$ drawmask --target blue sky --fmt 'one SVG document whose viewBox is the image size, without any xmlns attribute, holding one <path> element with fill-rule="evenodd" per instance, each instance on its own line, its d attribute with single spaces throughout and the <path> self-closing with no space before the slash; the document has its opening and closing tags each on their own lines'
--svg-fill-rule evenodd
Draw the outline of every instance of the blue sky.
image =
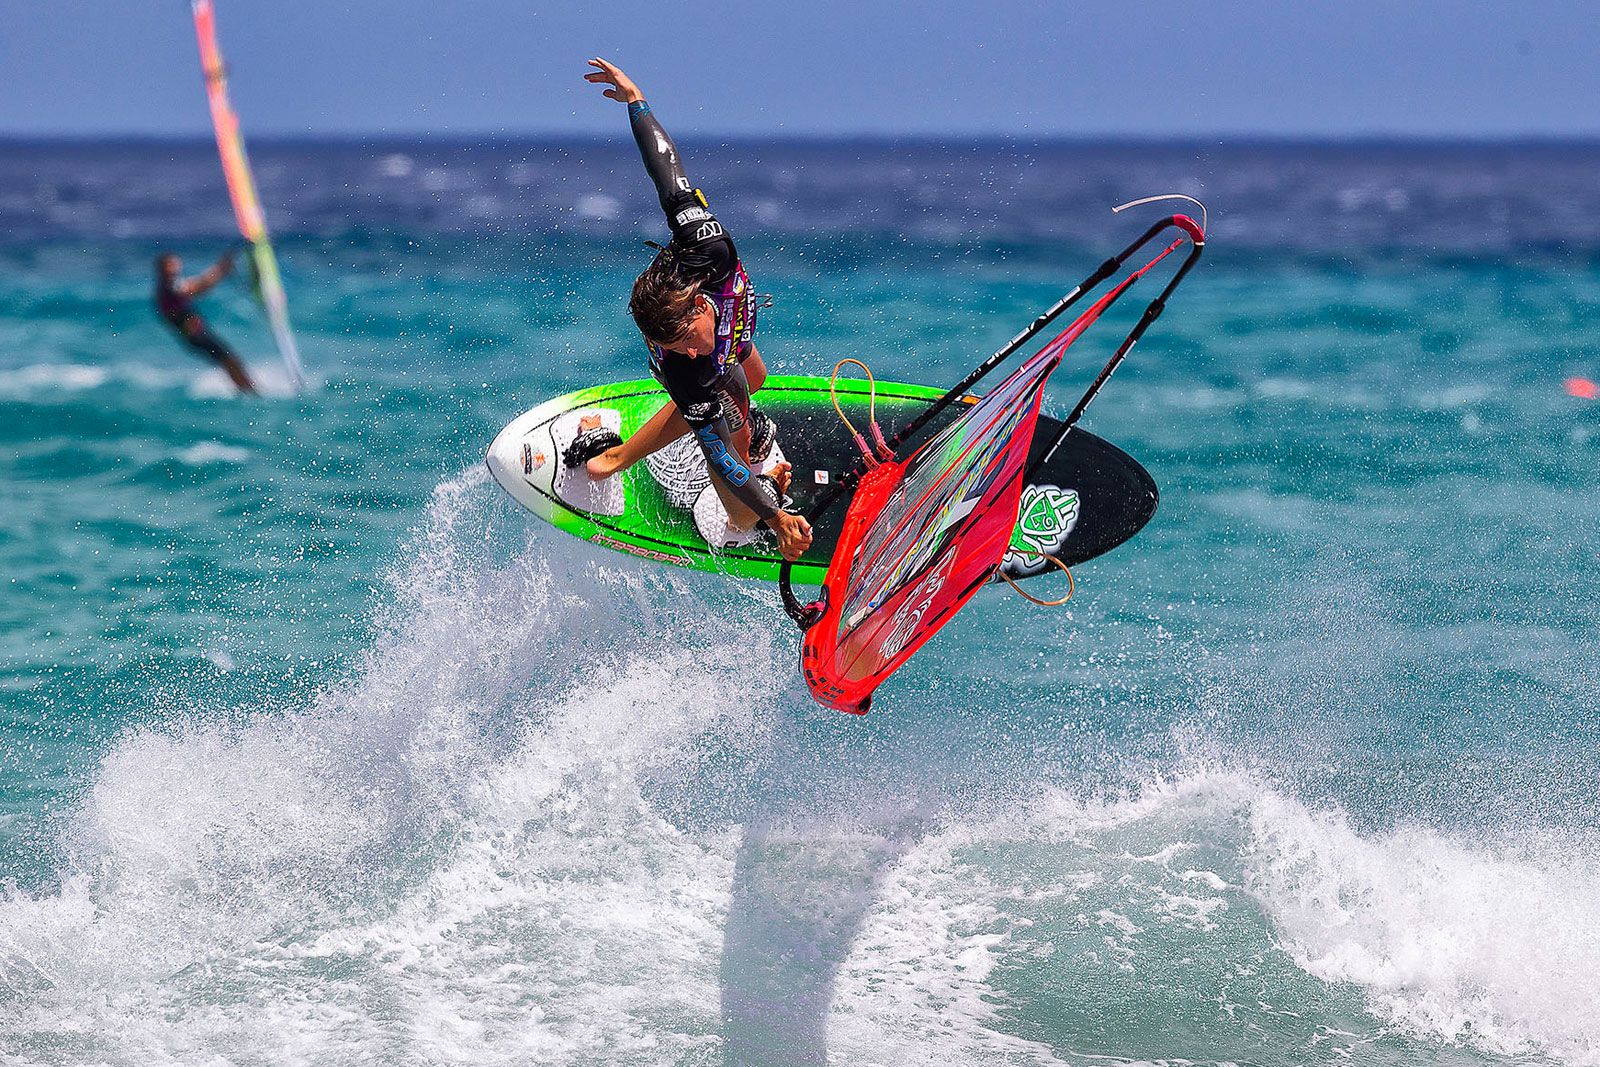
<svg viewBox="0 0 1600 1067">
<path fill-rule="evenodd" d="M 579 80 L 584 59 L 599 52 L 629 70 L 678 131 L 706 134 L 1207 135 L 1600 136 L 1600 23 L 1589 0 L 1343 0 L 1056 3 L 1021 0 L 730 2 L 536 3 L 518 0 L 216 0 L 223 47 L 232 67 L 234 101 L 252 135 L 615 133 L 615 107 Z M 0 25 L 0 134 L 207 134 L 186 0 L 12 0 Z"/>
</svg>

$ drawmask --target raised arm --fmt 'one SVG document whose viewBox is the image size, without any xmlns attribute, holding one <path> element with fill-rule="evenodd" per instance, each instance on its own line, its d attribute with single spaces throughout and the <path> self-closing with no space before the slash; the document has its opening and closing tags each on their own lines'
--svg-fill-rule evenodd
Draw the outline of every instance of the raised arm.
<svg viewBox="0 0 1600 1067">
<path fill-rule="evenodd" d="M 691 274 L 709 279 L 723 277 L 737 263 L 737 252 L 722 226 L 709 209 L 703 194 L 690 183 L 683 169 L 677 149 L 636 85 L 621 69 L 602 58 L 588 60 L 594 71 L 586 75 L 587 82 L 610 85 L 603 95 L 628 105 L 631 129 L 669 225 L 674 248 Z"/>
<path fill-rule="evenodd" d="M 214 265 L 198 276 L 180 283 L 180 289 L 186 296 L 195 297 L 202 295 L 212 289 L 234 270 L 234 250 L 230 247 Z"/>
</svg>

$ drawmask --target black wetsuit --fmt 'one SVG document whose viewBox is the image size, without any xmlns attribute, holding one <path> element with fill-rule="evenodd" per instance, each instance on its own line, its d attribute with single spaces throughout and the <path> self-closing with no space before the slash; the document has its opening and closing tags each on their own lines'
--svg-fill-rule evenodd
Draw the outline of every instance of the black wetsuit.
<svg viewBox="0 0 1600 1067">
<path fill-rule="evenodd" d="M 629 105 L 630 124 L 672 232 L 671 244 L 659 256 L 669 257 L 677 273 L 687 282 L 698 282 L 716 312 L 715 346 L 710 354 L 692 357 L 649 343 L 651 372 L 660 381 L 695 434 L 711 470 L 719 473 L 733 495 L 762 520 L 772 519 L 779 511 L 779 495 L 771 479 L 754 475 L 734 445 L 732 435 L 752 419 L 749 388 L 742 362 L 753 349 L 757 303 L 734 244 L 707 206 L 704 196 L 686 178 L 675 147 L 645 102 Z"/>
<path fill-rule="evenodd" d="M 154 298 L 157 310 L 185 343 L 220 366 L 226 366 L 230 360 L 237 362 L 237 357 L 229 347 L 213 334 L 194 306 L 193 299 L 177 289 L 174 283 L 159 279 Z"/>
</svg>

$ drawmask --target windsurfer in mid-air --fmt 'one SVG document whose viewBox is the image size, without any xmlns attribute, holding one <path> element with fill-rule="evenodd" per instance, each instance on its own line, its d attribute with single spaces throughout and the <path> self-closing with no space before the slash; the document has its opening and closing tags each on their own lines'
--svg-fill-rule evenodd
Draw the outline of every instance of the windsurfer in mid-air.
<svg viewBox="0 0 1600 1067">
<path fill-rule="evenodd" d="M 176 253 L 164 252 L 156 258 L 156 285 L 154 299 L 158 312 L 188 346 L 212 361 L 225 371 L 240 392 L 254 395 L 257 391 L 242 362 L 225 343 L 215 336 L 194 306 L 194 300 L 213 288 L 233 271 L 234 251 L 230 248 L 211 268 L 188 280 L 181 276 L 182 264 Z"/>
<path fill-rule="evenodd" d="M 769 457 L 777 433 L 772 421 L 751 405 L 750 395 L 764 383 L 767 369 L 754 343 L 756 304 L 749 280 L 732 241 L 685 174 L 675 148 L 635 84 L 617 66 L 596 57 L 585 80 L 609 86 L 603 94 L 628 106 L 631 127 L 671 230 L 672 238 L 634 283 L 629 307 L 650 352 L 650 369 L 672 399 L 625 442 L 609 430 L 592 430 L 578 437 L 564 459 L 571 467 L 583 462 L 592 478 L 610 477 L 692 431 L 706 458 L 708 470 L 734 525 L 748 530 L 761 521 L 775 532 L 783 557 L 796 560 L 812 542 L 808 520 L 783 508 L 791 474 L 788 464 L 778 464 L 767 474 L 754 473 Z"/>
</svg>

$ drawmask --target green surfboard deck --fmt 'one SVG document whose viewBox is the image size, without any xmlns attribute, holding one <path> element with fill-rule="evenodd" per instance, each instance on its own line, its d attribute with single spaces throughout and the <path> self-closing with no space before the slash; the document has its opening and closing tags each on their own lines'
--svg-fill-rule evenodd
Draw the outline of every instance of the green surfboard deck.
<svg viewBox="0 0 1600 1067">
<path fill-rule="evenodd" d="M 658 382 L 646 379 L 593 387 L 554 398 L 514 420 L 494 439 L 486 461 L 498 483 L 529 511 L 574 537 L 659 563 L 776 581 L 781 561 L 771 535 L 745 547 L 713 551 L 699 535 L 689 510 L 674 506 L 643 461 L 620 474 L 622 513 L 608 515 L 578 499 L 594 485 L 580 472 L 563 471 L 557 436 L 579 414 L 600 415 L 627 438 L 668 401 Z M 1131 457 L 1088 432 L 1075 428 L 1026 489 L 1008 567 L 1018 577 L 1048 569 L 1036 552 L 1042 547 L 1071 565 L 1115 547 L 1132 536 L 1153 515 L 1158 497 L 1154 482 Z M 790 494 L 802 512 L 855 468 L 861 456 L 833 408 L 826 377 L 773 375 L 752 400 L 778 424 L 778 442 L 795 472 Z M 931 387 L 878 382 L 875 414 L 887 437 L 909 422 L 944 392 Z M 841 499 L 814 527 L 814 543 L 793 569 L 796 583 L 817 584 L 823 580 L 848 503 Z M 866 381 L 841 379 L 836 386 L 840 408 L 859 428 L 866 429 L 869 397 Z M 898 452 L 902 457 L 959 415 L 966 404 L 953 404 Z M 1048 440 L 1061 423 L 1041 415 L 1036 441 Z"/>
</svg>

